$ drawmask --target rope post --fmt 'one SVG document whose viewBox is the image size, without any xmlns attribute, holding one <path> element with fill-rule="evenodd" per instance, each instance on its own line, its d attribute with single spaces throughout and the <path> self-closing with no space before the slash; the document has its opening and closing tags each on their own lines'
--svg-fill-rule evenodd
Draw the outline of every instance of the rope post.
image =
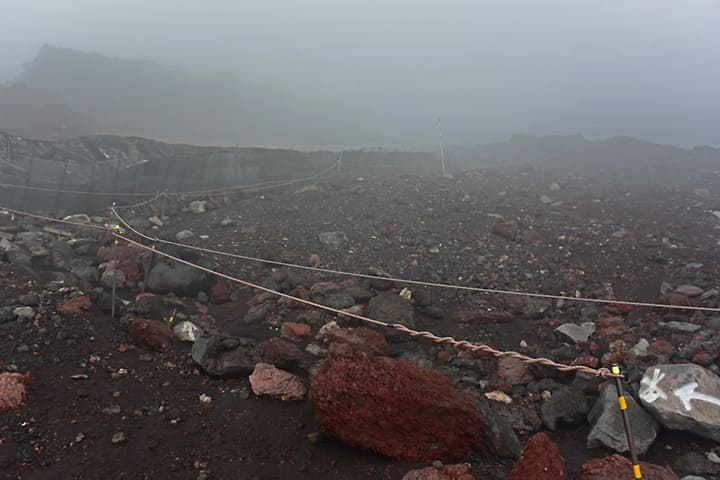
<svg viewBox="0 0 720 480">
<path fill-rule="evenodd" d="M 150 268 L 152 263 L 154 253 L 156 248 L 155 244 L 151 244 L 151 251 L 146 265 L 145 266 L 143 284 L 141 290 L 141 294 L 144 294 L 145 292 L 146 287 Z"/>
<path fill-rule="evenodd" d="M 113 267 L 112 290 L 112 299 L 111 314 L 111 318 L 115 318 L 116 308 L 116 285 L 118 262 L 118 249 L 119 241 L 117 236 L 114 241 L 114 258 Z M 120 233 L 120 225 L 115 225 L 115 233 L 118 234 Z M 113 202 L 113 206 L 115 206 L 115 202 Z"/>
<path fill-rule="evenodd" d="M 167 191 L 166 189 L 163 193 L 162 200 L 161 209 L 161 213 L 160 217 L 161 221 L 165 218 L 166 207 L 167 195 Z"/>
<path fill-rule="evenodd" d="M 634 440 L 627 410 L 627 402 L 625 398 L 621 378 L 619 377 L 615 377 L 615 384 L 617 392 L 619 405 L 621 412 L 624 427 L 626 434 L 629 452 L 631 459 L 634 479 L 643 479 L 634 444 Z M 621 375 L 621 370 L 619 365 L 611 365 L 611 372 L 615 375 Z"/>
</svg>

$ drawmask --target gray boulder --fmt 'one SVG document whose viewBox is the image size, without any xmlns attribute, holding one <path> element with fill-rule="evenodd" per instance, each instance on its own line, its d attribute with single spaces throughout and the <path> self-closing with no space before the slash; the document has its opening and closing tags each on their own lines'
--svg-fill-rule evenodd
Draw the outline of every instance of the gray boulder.
<svg viewBox="0 0 720 480">
<path fill-rule="evenodd" d="M 253 344 L 251 340 L 241 338 L 215 335 L 211 336 L 204 335 L 198 338 L 193 344 L 191 355 L 194 362 L 204 371 L 212 376 L 227 378 L 236 376 L 249 375 L 254 369 L 256 362 L 253 350 Z"/>
<path fill-rule="evenodd" d="M 415 325 L 413 304 L 396 293 L 388 292 L 384 292 L 371 299 L 365 311 L 367 317 L 392 324 L 395 323 L 411 328 Z M 393 329 L 388 329 L 386 335 L 389 340 L 400 341 L 409 338 L 403 333 Z"/>
<path fill-rule="evenodd" d="M 204 272 L 183 264 L 177 263 L 168 263 L 164 261 L 160 261 L 150 269 L 148 276 L 147 288 L 153 291 L 160 292 L 171 292 L 189 294 L 195 295 L 198 291 L 202 291 L 209 287 L 209 281 L 208 276 Z"/>
<path fill-rule="evenodd" d="M 680 364 L 674 365 L 662 364 L 648 368 L 641 380 L 639 396 L 644 407 L 653 414 L 660 423 L 669 428 L 686 431 L 720 442 L 720 378 L 710 371 L 695 364 Z"/>
<path fill-rule="evenodd" d="M 608 385 L 602 390 L 598 399 L 588 415 L 588 420 L 592 427 L 587 439 L 587 448 L 606 446 L 620 453 L 628 452 L 628 443 L 618 402 L 617 391 L 613 385 Z M 634 439 L 635 449 L 641 455 L 645 453 L 654 441 L 659 431 L 659 425 L 654 418 L 639 406 L 631 395 L 625 395 L 629 417 Z"/>
<path fill-rule="evenodd" d="M 555 431 L 560 423 L 567 425 L 577 425 L 584 422 L 590 409 L 590 401 L 584 393 L 572 387 L 563 386 L 553 392 L 551 397 L 541 405 L 541 415 L 543 423 L 548 429 Z"/>
</svg>

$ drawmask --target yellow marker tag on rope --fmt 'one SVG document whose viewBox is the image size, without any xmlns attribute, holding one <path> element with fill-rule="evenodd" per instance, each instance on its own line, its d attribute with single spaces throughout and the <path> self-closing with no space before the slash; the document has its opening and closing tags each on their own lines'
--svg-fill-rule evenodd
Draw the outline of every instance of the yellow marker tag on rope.
<svg viewBox="0 0 720 480">
<path fill-rule="evenodd" d="M 633 471 L 635 480 L 636 479 L 641 479 L 642 477 L 640 466 L 641 465 L 633 465 Z"/>
<path fill-rule="evenodd" d="M 620 368 L 618 365 L 614 365 L 612 366 L 611 367 L 611 372 L 616 375 L 620 375 Z"/>
<path fill-rule="evenodd" d="M 114 242 L 115 245 L 117 246 L 119 244 L 119 240 L 116 239 Z"/>
<path fill-rule="evenodd" d="M 619 405 L 621 410 L 626 410 L 627 408 L 627 404 L 626 400 L 624 396 L 619 396 L 618 399 Z"/>
</svg>

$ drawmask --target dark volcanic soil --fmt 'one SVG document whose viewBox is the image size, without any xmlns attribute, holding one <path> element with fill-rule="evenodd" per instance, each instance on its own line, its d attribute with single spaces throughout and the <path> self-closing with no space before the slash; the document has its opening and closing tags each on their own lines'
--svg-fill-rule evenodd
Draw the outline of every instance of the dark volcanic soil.
<svg viewBox="0 0 720 480">
<path fill-rule="evenodd" d="M 161 229 L 152 229 L 145 221 L 152 211 L 127 212 L 143 232 L 174 240 L 176 233 L 189 228 L 196 235 L 186 242 L 199 246 L 306 265 L 311 254 L 319 254 L 321 267 L 363 273 L 374 267 L 397 277 L 480 287 L 644 301 L 657 301 L 663 281 L 675 286 L 690 283 L 708 290 L 718 286 L 719 219 L 711 213 L 720 209 L 719 197 L 701 198 L 689 187 L 618 185 L 607 179 L 474 171 L 448 178 L 334 178 L 313 184 L 209 200 L 207 214 L 180 213 L 190 200 L 169 207 L 169 218 Z M 395 461 L 342 445 L 331 439 L 310 440 L 318 430 L 309 400 L 292 404 L 254 396 L 246 378 L 216 380 L 200 372 L 189 357 L 190 344 L 177 343 L 159 353 L 130 345 L 125 323 L 102 311 L 98 301 L 88 311 L 62 315 L 54 312 L 73 289 L 56 281 L 52 269 L 29 271 L 7 262 L 0 262 L 0 305 L 17 306 L 20 295 L 35 292 L 40 298 L 35 320 L 0 319 L 0 371 L 31 372 L 32 380 L 24 406 L 0 416 L 0 477 L 10 479 L 305 479 L 398 479 L 417 464 Z M 417 328 L 468 340 L 488 342 L 502 349 L 517 349 L 524 340 L 529 354 L 544 355 L 558 344 L 552 332 L 560 324 L 586 314 L 581 303 L 539 301 L 544 313 L 532 318 L 514 313 L 507 322 L 459 323 L 454 315 L 466 309 L 513 313 L 513 298 L 410 286 L 414 293 L 427 296 L 443 315 L 436 319 L 418 310 Z M 207 306 L 218 326 L 232 334 L 266 338 L 279 336 L 278 326 L 263 322 L 249 326 L 242 321 L 254 291 L 237 286 L 231 303 Z M 569 478 L 578 478 L 582 462 L 609 452 L 584 448 L 588 426 L 548 431 L 568 463 Z M 663 431 L 645 460 L 671 466 L 676 457 L 686 451 L 708 451 L 714 444 L 689 435 Z M 205 255 L 201 262 L 229 275 L 272 286 L 280 270 L 256 263 Z M 680 347 L 678 337 L 652 326 L 668 312 L 641 308 L 623 313 L 626 323 L 647 339 L 665 339 Z M 475 450 L 468 459 L 476 478 L 504 478 L 514 463 Z M 422 356 L 434 362 L 441 348 L 424 341 L 391 343 L 393 357 Z M 337 248 L 328 248 L 317 239 L 320 232 L 343 231 L 349 240 Z M 303 273 L 308 284 L 345 278 L 328 274 Z M 181 298 L 180 310 L 189 315 L 203 308 L 192 298 Z M 317 359 L 306 353 L 298 373 L 306 380 Z M 492 233 L 498 223 L 510 223 L 511 235 Z M 706 317 L 682 312 L 687 322 L 702 322 Z M 299 311 L 282 312 L 284 322 L 295 320 Z M 134 300 L 136 291 L 122 290 L 123 299 Z M 162 314 L 168 317 L 175 306 L 164 303 Z M 516 401 L 526 393 L 508 389 Z M 199 401 L 202 394 L 212 397 L 209 405 Z M 717 306 L 716 297 L 706 301 L 705 306 Z"/>
</svg>

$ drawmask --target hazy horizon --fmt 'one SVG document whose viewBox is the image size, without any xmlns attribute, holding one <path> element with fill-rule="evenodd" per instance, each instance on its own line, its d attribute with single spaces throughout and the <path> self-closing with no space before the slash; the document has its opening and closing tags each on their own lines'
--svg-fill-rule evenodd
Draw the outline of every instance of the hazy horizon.
<svg viewBox="0 0 720 480">
<path fill-rule="evenodd" d="M 11 14 L 0 44 L 0 83 L 17 77 L 43 44 L 129 59 L 142 59 L 204 73 L 231 72 L 244 82 L 286 90 L 320 105 L 339 104 L 377 134 L 409 147 L 436 144 L 438 115 L 441 119 L 447 144 L 476 144 L 505 139 L 512 134 L 582 134 L 589 138 L 632 136 L 659 143 L 679 145 L 720 145 L 720 64 L 720 34 L 715 25 L 720 17 L 720 3 L 710 0 L 685 2 L 640 0 L 629 4 L 563 0 L 543 2 L 520 1 L 481 3 L 462 0 L 443 2 L 396 0 L 391 2 L 311 0 L 301 3 L 285 1 L 202 2 L 156 0 L 151 3 L 137 1 L 75 0 L 69 3 L 50 0 L 0 0 L 0 7 Z"/>
</svg>

